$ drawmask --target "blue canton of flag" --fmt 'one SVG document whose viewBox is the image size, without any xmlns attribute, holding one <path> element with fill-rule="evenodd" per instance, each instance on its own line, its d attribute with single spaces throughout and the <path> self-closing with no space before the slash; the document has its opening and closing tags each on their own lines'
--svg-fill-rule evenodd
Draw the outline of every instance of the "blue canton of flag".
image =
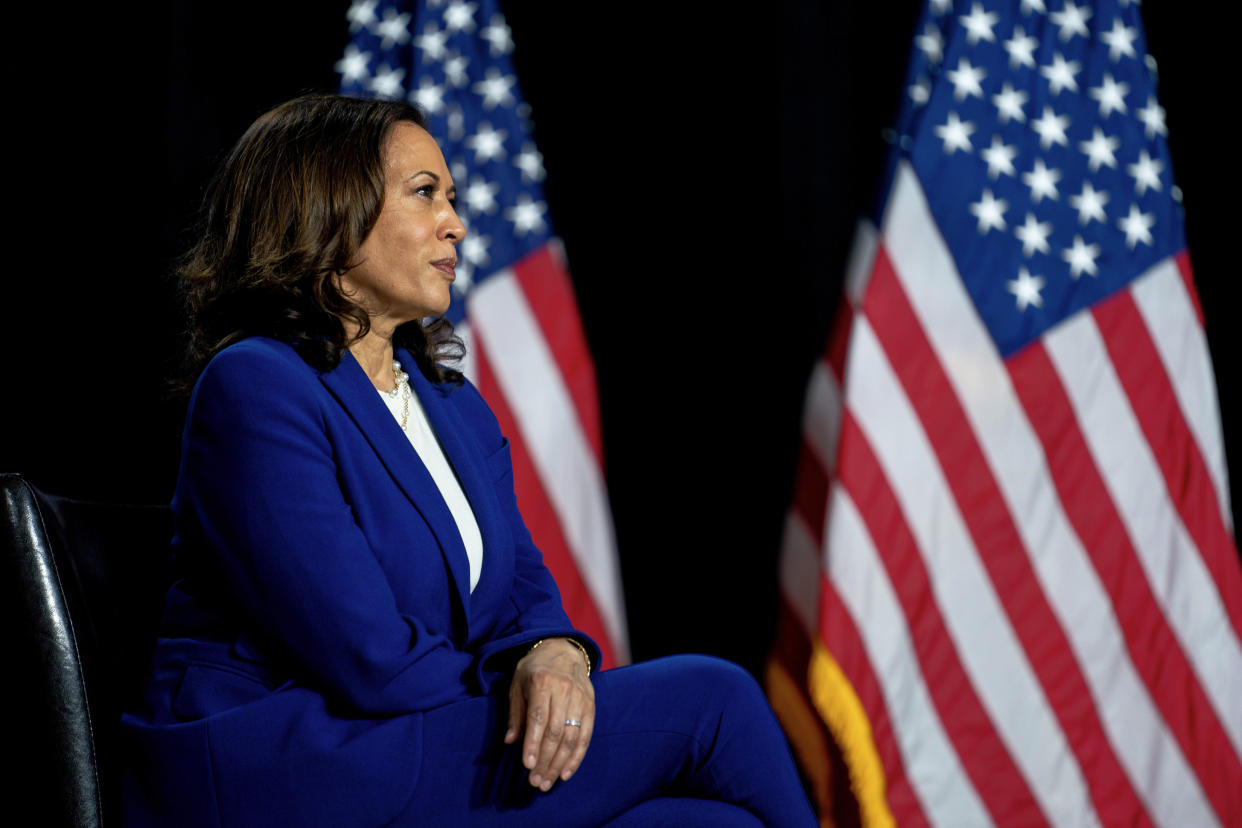
<svg viewBox="0 0 1242 828">
<path fill-rule="evenodd" d="M 509 29 L 493 0 L 428 0 L 418 3 L 359 0 L 347 11 L 352 41 L 336 67 L 341 76 L 342 94 L 410 101 L 428 115 L 429 129 L 444 153 L 458 190 L 458 212 L 469 231 L 461 246 L 453 302 L 447 315 L 456 325 L 465 317 L 464 297 L 474 286 L 550 241 L 552 235 L 541 183 L 544 176 L 542 159 L 533 142 L 529 106 L 521 100 L 511 58 L 513 43 Z"/>
<path fill-rule="evenodd" d="M 1173 187 L 1163 111 L 1155 96 L 1154 63 L 1146 54 L 1137 2 L 1106 0 L 1092 6 L 1070 1 L 1050 12 L 1044 1 L 948 3 L 932 2 L 919 26 L 897 138 L 926 188 L 929 203 L 976 306 L 1003 356 L 1009 356 L 1068 316 L 1109 295 L 1185 245 L 1178 191 Z"/>
</svg>

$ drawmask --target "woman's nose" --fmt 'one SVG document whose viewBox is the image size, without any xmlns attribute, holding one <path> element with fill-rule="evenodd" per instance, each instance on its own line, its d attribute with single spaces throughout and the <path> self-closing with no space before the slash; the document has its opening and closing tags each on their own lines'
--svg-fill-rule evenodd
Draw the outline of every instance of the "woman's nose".
<svg viewBox="0 0 1242 828">
<path fill-rule="evenodd" d="M 466 234 L 466 229 L 464 225 L 453 206 L 448 204 L 441 226 L 441 238 L 447 239 L 451 239 L 455 244 L 461 242 Z"/>
</svg>

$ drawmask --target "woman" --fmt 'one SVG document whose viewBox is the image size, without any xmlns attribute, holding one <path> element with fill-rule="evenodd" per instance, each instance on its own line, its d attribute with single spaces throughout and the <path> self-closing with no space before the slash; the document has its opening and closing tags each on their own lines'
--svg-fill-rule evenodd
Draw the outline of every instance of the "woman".
<svg viewBox="0 0 1242 828">
<path fill-rule="evenodd" d="M 405 104 L 312 95 L 281 105 L 257 120 L 227 157 L 208 195 L 203 235 L 180 270 L 191 322 L 190 365 L 198 379 L 191 394 L 174 508 L 177 530 L 173 545 L 178 578 L 169 593 L 143 708 L 124 717 L 129 753 L 125 797 L 130 824 L 192 826 L 814 824 L 782 737 L 753 680 L 740 669 L 714 659 L 679 657 L 592 675 L 600 650 L 572 626 L 515 506 L 507 444 L 476 389 L 443 363 L 459 346 L 445 320 L 463 226 L 455 213 L 453 179 L 417 111 Z"/>
</svg>

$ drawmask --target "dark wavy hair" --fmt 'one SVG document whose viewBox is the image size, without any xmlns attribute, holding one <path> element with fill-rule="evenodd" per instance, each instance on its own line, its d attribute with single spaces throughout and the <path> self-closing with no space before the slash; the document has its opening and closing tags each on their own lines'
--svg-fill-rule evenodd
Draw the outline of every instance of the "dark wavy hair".
<svg viewBox="0 0 1242 828">
<path fill-rule="evenodd" d="M 178 390 L 186 394 L 207 362 L 222 349 L 246 336 L 263 335 L 290 343 L 311 366 L 326 371 L 338 366 L 346 348 L 370 330 L 368 313 L 342 293 L 339 276 L 354 266 L 360 246 L 378 219 L 385 194 L 383 159 L 386 137 L 394 124 L 405 120 L 426 128 L 424 115 L 408 103 L 350 98 L 332 95 L 308 95 L 283 103 L 259 117 L 232 148 L 209 185 L 203 205 L 198 240 L 180 262 L 176 271 L 188 324 L 188 340 Z M 393 344 L 409 349 L 423 374 L 435 382 L 462 382 L 461 374 L 441 363 L 459 359 L 464 349 L 449 320 L 439 317 L 429 321 L 415 320 L 397 327 Z M 354 338 L 347 338 L 347 321 L 358 331 Z"/>
</svg>

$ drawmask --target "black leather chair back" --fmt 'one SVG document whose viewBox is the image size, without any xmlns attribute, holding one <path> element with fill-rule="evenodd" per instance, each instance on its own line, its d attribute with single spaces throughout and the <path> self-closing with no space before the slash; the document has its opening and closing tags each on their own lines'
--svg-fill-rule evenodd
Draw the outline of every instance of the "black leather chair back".
<svg viewBox="0 0 1242 828">
<path fill-rule="evenodd" d="M 138 692 L 150 658 L 167 578 L 171 515 L 166 507 L 89 503 L 43 493 L 17 474 L 0 474 L 0 544 L 5 568 L 0 604 L 4 646 L 0 659 L 7 668 L 7 719 L 12 725 L 8 755 L 19 763 L 8 808 L 19 813 L 23 802 L 33 807 L 39 825 L 86 827 L 119 826 L 119 712 Z"/>
</svg>

